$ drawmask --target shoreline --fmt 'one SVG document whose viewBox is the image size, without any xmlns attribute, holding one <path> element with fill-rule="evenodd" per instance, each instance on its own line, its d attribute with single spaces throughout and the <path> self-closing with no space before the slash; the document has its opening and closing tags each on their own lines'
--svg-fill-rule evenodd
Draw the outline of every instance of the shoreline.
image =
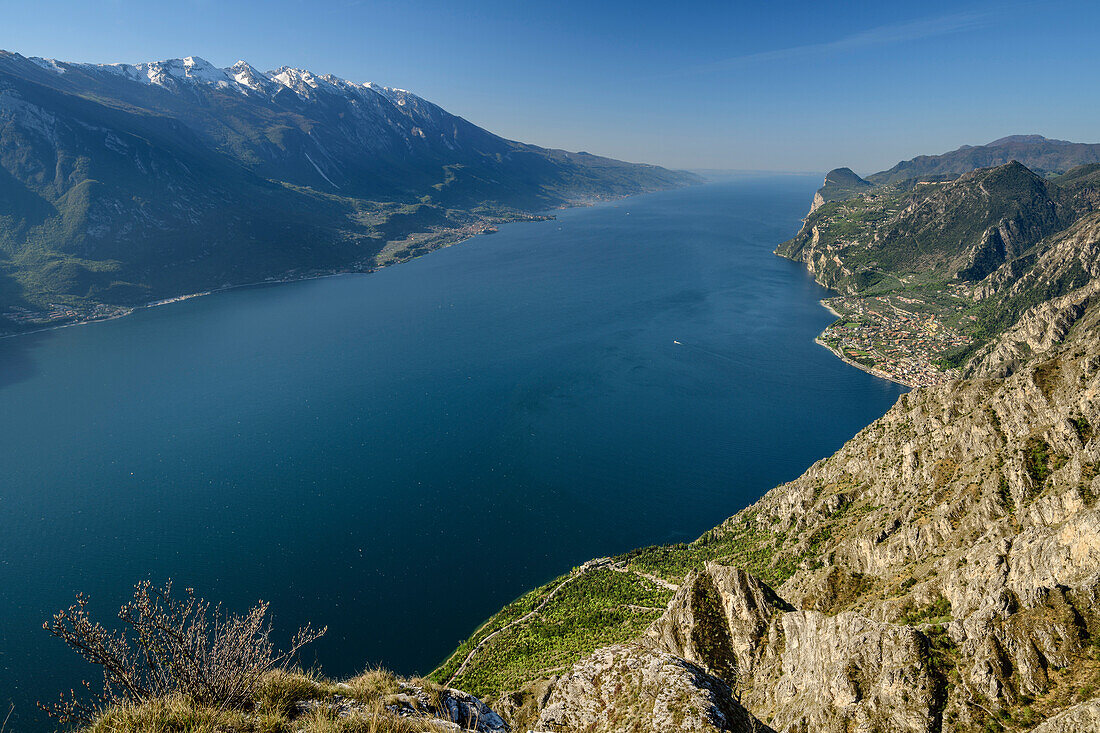
<svg viewBox="0 0 1100 733">
<path fill-rule="evenodd" d="M 831 313 L 835 317 L 838 319 L 844 318 L 845 317 L 834 309 L 827 303 L 827 299 L 819 299 L 819 304 Z"/>
<path fill-rule="evenodd" d="M 379 267 L 366 270 L 351 269 L 315 275 L 309 275 L 228 285 L 222 287 L 160 299 L 132 306 L 120 306 L 121 312 L 109 316 L 85 319 L 23 331 L 0 335 L 0 340 L 32 335 L 73 327 L 107 322 L 125 318 L 140 310 L 149 309 L 236 289 L 268 285 L 284 284 L 349 274 L 369 274 Z"/>
<path fill-rule="evenodd" d="M 357 274 L 367 275 L 384 268 L 402 264 L 442 249 L 462 243 L 505 224 L 527 223 L 551 220 L 555 218 L 551 213 L 547 215 L 531 215 L 539 218 L 518 218 L 513 221 L 488 223 L 482 231 L 469 233 L 456 240 L 443 243 L 413 257 L 365 267 L 353 265 L 343 269 L 316 274 L 278 277 L 271 279 L 229 285 L 155 300 L 131 306 L 118 306 L 124 311 L 110 316 L 90 318 L 13 333 L 0 334 L 0 340 L 32 335 L 73 327 L 117 320 L 131 315 L 138 310 L 148 309 L 238 289 L 268 285 L 275 285 L 316 280 L 332 277 Z M 592 206 L 592 203 L 579 203 L 574 205 L 560 208 L 551 211 Z M 438 233 L 445 239 L 448 233 L 455 233 L 461 230 Z"/>
<path fill-rule="evenodd" d="M 910 389 L 918 389 L 919 385 L 910 384 L 873 367 L 869 367 L 851 359 L 824 341 L 820 334 L 813 340 L 819 345 L 825 348 L 843 362 L 874 376 L 906 387 Z M 830 306 L 825 299 L 820 299 L 819 304 L 833 315 L 838 320 L 846 317 Z"/>
<path fill-rule="evenodd" d="M 311 275 L 277 277 L 253 282 L 227 285 L 207 290 L 173 296 L 131 306 L 119 306 L 124 312 L 104 317 L 90 318 L 23 331 L 0 334 L 0 340 L 32 335 L 73 327 L 117 320 L 131 315 L 138 310 L 161 306 L 236 289 L 266 285 L 286 284 L 352 274 L 371 274 L 383 268 L 401 264 L 449 247 L 457 245 L 483 234 L 499 232 L 497 227 L 509 224 L 527 223 L 556 220 L 555 212 L 581 208 L 589 208 L 621 201 L 638 196 L 673 190 L 679 187 L 647 191 L 641 191 L 626 196 L 580 200 L 548 209 L 541 213 L 526 213 L 507 221 L 485 221 L 482 229 L 473 232 L 454 229 L 435 233 L 443 240 L 440 245 L 408 258 L 373 264 L 369 267 L 353 265 L 343 269 Z M 386 246 L 404 239 L 387 241 L 374 257 L 385 251 Z M 465 233 L 453 241 L 447 241 L 448 235 Z"/>
<path fill-rule="evenodd" d="M 919 388 L 919 385 L 914 385 L 903 381 L 877 369 L 859 363 L 851 359 L 834 348 L 822 340 L 819 336 L 814 338 L 814 342 L 823 347 L 829 351 L 840 360 L 849 365 L 874 376 L 906 387 L 912 390 Z"/>
</svg>

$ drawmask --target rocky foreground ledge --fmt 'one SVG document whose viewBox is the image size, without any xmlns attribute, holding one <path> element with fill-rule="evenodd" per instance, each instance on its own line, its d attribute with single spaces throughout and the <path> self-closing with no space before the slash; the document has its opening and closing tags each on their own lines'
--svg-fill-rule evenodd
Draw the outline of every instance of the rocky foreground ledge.
<svg viewBox="0 0 1100 733">
<path fill-rule="evenodd" d="M 279 672 L 268 673 L 258 687 L 255 702 L 249 711 L 197 705 L 182 697 L 167 697 L 137 705 L 121 705 L 107 709 L 86 730 L 90 733 L 279 733 L 451 733 L 458 731 L 477 733 L 508 733 L 511 727 L 481 701 L 467 693 L 439 686 L 425 680 L 400 678 L 384 670 L 371 670 L 345 682 L 334 682 L 311 674 Z"/>
</svg>

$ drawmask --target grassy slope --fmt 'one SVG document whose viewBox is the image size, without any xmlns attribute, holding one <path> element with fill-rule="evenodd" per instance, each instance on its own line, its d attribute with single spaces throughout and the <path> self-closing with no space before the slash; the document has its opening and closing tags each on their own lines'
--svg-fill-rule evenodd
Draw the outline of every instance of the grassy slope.
<svg viewBox="0 0 1100 733">
<path fill-rule="evenodd" d="M 403 680 L 384 670 L 371 670 L 341 684 L 314 674 L 274 672 L 265 676 L 259 686 L 254 707 L 249 710 L 231 710 L 197 705 L 181 697 L 170 697 L 139 705 L 120 705 L 107 709 L 84 733 L 278 733 L 432 733 L 455 730 L 452 726 L 433 717 L 437 712 L 410 693 L 410 683 L 432 695 L 433 687 L 424 680 Z M 410 703 L 409 715 L 403 718 L 385 708 L 398 702 Z"/>
<path fill-rule="evenodd" d="M 429 676 L 432 680 L 485 696 L 520 688 L 525 684 L 560 672 L 582 657 L 600 647 L 638 637 L 659 615 L 673 592 L 639 574 L 649 574 L 678 585 L 687 572 L 711 560 L 742 567 L 776 586 L 788 578 L 807 555 L 807 550 L 794 547 L 783 534 L 764 531 L 754 524 L 750 508 L 691 543 L 642 548 L 610 559 L 627 572 L 603 569 L 580 574 L 530 621 L 508 626 L 535 608 L 570 575 L 565 575 L 520 597 L 488 620 Z M 452 678 L 465 658 L 484 638 L 509 626 L 479 650 L 460 676 Z"/>
</svg>

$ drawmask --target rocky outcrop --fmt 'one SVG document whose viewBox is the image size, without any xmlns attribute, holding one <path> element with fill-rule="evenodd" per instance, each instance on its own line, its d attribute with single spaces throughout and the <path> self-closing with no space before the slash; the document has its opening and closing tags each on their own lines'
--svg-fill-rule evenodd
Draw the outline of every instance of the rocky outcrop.
<svg viewBox="0 0 1100 733">
<path fill-rule="evenodd" d="M 850 169 L 845 167 L 832 170 L 827 173 L 822 186 L 815 194 L 809 214 L 813 214 L 819 208 L 829 202 L 847 199 L 874 186 L 859 176 Z"/>
<path fill-rule="evenodd" d="M 776 621 L 780 612 L 794 610 L 768 586 L 745 571 L 708 562 L 702 571 L 690 574 L 671 601 L 665 613 L 647 632 L 647 639 L 658 648 L 690 661 L 736 685 L 743 692 L 749 689 L 759 667 L 774 665 L 774 650 L 779 632 Z"/>
<path fill-rule="evenodd" d="M 382 706 L 386 712 L 401 719 L 412 721 L 429 730 L 465 731 L 471 733 L 510 733 L 511 727 L 495 712 L 477 698 L 460 690 L 422 685 L 411 682 L 401 682 L 398 692 L 388 695 Z M 349 695 L 338 694 L 319 699 L 311 699 L 298 703 L 299 713 L 310 713 L 320 710 L 337 718 L 359 720 L 379 726 L 384 725 L 378 722 L 379 706 L 375 703 L 363 701 L 352 694 L 352 687 L 342 683 L 336 686 L 349 690 Z"/>
<path fill-rule="evenodd" d="M 652 626 L 647 638 L 660 649 L 687 658 L 727 681 L 747 708 L 781 731 L 846 731 L 852 728 L 867 731 L 909 731 L 924 733 L 935 729 L 943 703 L 944 685 L 932 670 L 928 638 L 913 628 L 873 620 L 849 611 L 832 616 L 816 611 L 795 611 L 764 583 L 743 571 L 708 563 L 703 572 L 694 574 L 671 601 L 665 615 Z"/>
<path fill-rule="evenodd" d="M 749 715 L 733 697 L 728 685 L 687 660 L 638 644 L 604 647 L 573 666 L 572 670 L 554 684 L 535 726 L 536 730 L 581 730 L 593 733 L 618 733 L 625 730 L 640 733 L 665 733 L 669 731 L 763 733 L 772 730 Z"/>
<path fill-rule="evenodd" d="M 914 628 L 878 622 L 849 611 L 832 617 L 818 612 L 786 613 L 782 619 L 784 646 L 782 657 L 782 673 L 769 703 L 774 713 L 772 724 L 784 731 L 803 731 L 840 732 L 851 730 L 926 733 L 937 729 L 943 685 L 933 675 L 927 639 Z"/>
<path fill-rule="evenodd" d="M 419 691 L 418 698 L 427 697 L 427 709 L 437 718 L 454 723 L 464 729 L 484 733 L 509 733 L 510 728 L 499 715 L 477 698 L 463 691 L 446 688 L 437 693 L 434 700 L 425 690 Z M 419 699 L 422 705 L 426 701 Z"/>
<path fill-rule="evenodd" d="M 826 203 L 826 202 L 820 190 L 818 190 L 815 194 L 812 201 L 811 207 L 808 214 L 812 214 L 818 209 Z"/>
<path fill-rule="evenodd" d="M 968 368 L 971 374 L 1004 378 L 1027 362 L 1047 353 L 1063 342 L 1100 292 L 1100 212 L 1086 216 L 1027 256 L 1007 263 L 983 281 L 975 290 L 976 298 L 986 301 L 987 308 L 998 313 L 1008 328 L 1001 337 L 991 342 L 975 356 Z"/>
</svg>

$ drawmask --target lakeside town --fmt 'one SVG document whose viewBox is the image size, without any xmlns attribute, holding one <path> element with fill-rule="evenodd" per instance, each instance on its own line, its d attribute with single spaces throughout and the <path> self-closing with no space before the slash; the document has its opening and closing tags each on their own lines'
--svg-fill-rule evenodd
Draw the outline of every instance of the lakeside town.
<svg viewBox="0 0 1100 733">
<path fill-rule="evenodd" d="M 42 308 L 11 306 L 6 312 L 0 312 L 0 338 L 19 334 L 117 318 L 128 315 L 138 308 L 156 307 L 210 294 L 212 292 L 240 287 L 310 279 L 348 273 L 372 273 L 376 268 L 399 263 L 441 248 L 456 244 L 478 235 L 496 234 L 501 224 L 523 221 L 543 221 L 553 219 L 552 215 L 512 213 L 507 216 L 484 216 L 462 226 L 430 227 L 424 231 L 410 233 L 403 238 L 387 242 L 379 252 L 364 261 L 340 268 L 299 270 L 294 268 L 280 276 L 270 276 L 260 281 L 244 283 L 225 282 L 217 288 L 159 299 L 135 306 L 112 305 L 101 303 L 75 305 L 51 303 Z"/>
<path fill-rule="evenodd" d="M 840 296 L 821 301 L 839 318 L 818 337 L 818 341 L 847 362 L 877 375 L 911 387 L 920 387 L 941 384 L 960 377 L 959 369 L 941 367 L 937 362 L 948 350 L 969 346 L 973 338 L 946 324 L 946 320 L 965 305 L 962 293 L 950 292 L 949 296 L 956 300 L 947 305 L 945 314 L 943 303 L 931 304 L 927 301 L 903 295 L 891 295 L 867 297 Z"/>
<path fill-rule="evenodd" d="M 8 335 L 3 327 L 5 321 L 13 327 L 12 333 L 42 328 L 51 328 L 66 325 L 111 319 L 129 314 L 133 309 L 129 307 L 104 304 L 100 303 L 82 307 L 59 304 L 49 304 L 45 309 L 34 309 L 15 306 L 0 314 L 0 336 Z"/>
</svg>

